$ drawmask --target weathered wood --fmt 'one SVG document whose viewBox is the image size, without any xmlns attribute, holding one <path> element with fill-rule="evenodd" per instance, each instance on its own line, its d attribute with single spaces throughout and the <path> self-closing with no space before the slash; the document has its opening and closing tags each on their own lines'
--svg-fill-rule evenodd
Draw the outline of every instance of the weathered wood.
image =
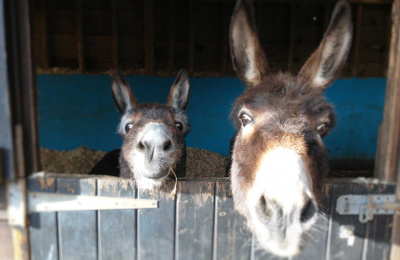
<svg viewBox="0 0 400 260">
<path fill-rule="evenodd" d="M 86 70 L 85 57 L 84 35 L 83 25 L 82 18 L 83 20 L 82 0 L 76 0 L 76 15 L 77 21 L 76 19 L 77 31 L 77 36 L 78 56 L 78 71 L 81 73 Z"/>
<path fill-rule="evenodd" d="M 194 67 L 194 10 L 195 0 L 189 0 L 189 64 L 188 66 L 189 74 L 192 75 Z"/>
<path fill-rule="evenodd" d="M 150 75 L 154 74 L 154 5 L 153 0 L 147 0 L 146 2 L 145 0 L 144 14 L 145 42 L 145 74 Z"/>
<path fill-rule="evenodd" d="M 295 17 L 296 12 L 295 7 L 295 3 L 291 3 L 290 6 L 290 34 L 289 38 L 288 55 L 288 61 L 287 68 L 288 72 L 293 72 L 293 60 L 295 43 L 295 39 L 296 29 L 295 31 L 296 25 L 296 15 Z"/>
<path fill-rule="evenodd" d="M 322 259 L 326 256 L 326 252 L 329 233 L 328 234 L 329 226 L 329 221 L 332 214 L 331 210 L 332 196 L 333 185 L 329 184 L 323 184 L 322 196 L 321 201 L 319 207 L 319 217 L 317 222 L 313 228 L 306 246 L 301 254 L 290 259 L 297 260 Z"/>
<path fill-rule="evenodd" d="M 99 258 L 103 260 L 112 259 L 136 259 L 137 248 L 136 229 L 137 211 L 132 209 L 130 210 L 124 210 L 102 211 L 98 211 L 98 230 Z M 103 196 L 127 198 L 136 198 L 136 190 L 134 181 L 128 180 L 110 179 L 112 180 L 102 180 L 97 180 L 98 196 Z"/>
<path fill-rule="evenodd" d="M 112 49 L 113 67 L 114 69 L 118 69 L 119 65 L 119 60 L 118 41 L 118 35 L 117 12 L 117 0 L 111 0 L 111 6 L 112 26 Z"/>
<path fill-rule="evenodd" d="M 362 26 L 363 8 L 363 4 L 358 4 L 357 7 L 355 20 L 356 20 L 354 28 L 355 32 L 354 33 L 353 47 L 352 68 L 352 76 L 356 78 L 358 70 L 359 62 L 359 55 L 360 43 Z"/>
<path fill-rule="evenodd" d="M 156 259 L 165 260 L 174 259 L 175 235 L 175 195 L 171 193 L 174 187 L 174 183 L 168 181 L 160 190 L 144 191 L 139 191 L 138 198 L 143 199 L 154 199 L 159 201 L 159 207 L 156 209 L 142 209 L 138 210 L 138 233 L 137 237 L 138 241 L 138 260 Z"/>
<path fill-rule="evenodd" d="M 396 210 L 393 219 L 392 233 L 391 244 L 391 253 L 390 258 L 391 260 L 395 260 L 400 259 L 400 210 Z M 397 168 L 397 179 L 396 196 L 397 202 L 400 202 L 400 169 Z M 395 7 L 397 11 L 397 17 L 398 19 L 396 23 L 399 25 L 400 5 L 400 0 L 396 0 Z"/>
<path fill-rule="evenodd" d="M 385 260 L 390 258 L 391 238 L 393 223 L 393 215 L 375 215 L 373 220 L 367 223 L 366 236 L 364 247 L 364 254 L 362 259 L 371 260 L 380 259 Z M 394 185 L 374 185 L 369 191 L 370 194 L 393 194 L 395 189 Z"/>
<path fill-rule="evenodd" d="M 169 17 L 169 34 L 168 53 L 168 70 L 171 74 L 174 70 L 174 15 L 175 17 L 174 10 L 174 0 L 169 0 L 169 13 L 168 11 Z"/>
<path fill-rule="evenodd" d="M 13 250 L 13 246 L 12 242 L 13 242 L 10 238 L 12 235 L 11 229 L 7 221 L 1 220 L 0 221 L 0 259 L 14 259 Z"/>
<path fill-rule="evenodd" d="M 224 182 L 216 182 L 216 187 L 214 229 L 214 247 L 213 260 L 227 259 L 225 260 L 238 259 L 245 260 L 250 258 L 251 250 L 251 242 L 252 236 L 247 226 L 245 219 L 234 210 L 234 207 L 230 183 Z"/>
<path fill-rule="evenodd" d="M 215 182 L 178 182 L 177 208 L 176 219 L 177 223 L 176 230 L 176 259 L 180 260 L 191 259 L 195 260 L 200 259 L 212 259 L 214 207 L 215 186 Z"/>
<path fill-rule="evenodd" d="M 385 102 L 383 119 L 379 129 L 378 140 L 378 145 L 375 163 L 375 176 L 382 180 L 393 182 L 396 180 L 396 168 L 399 163 L 400 124 L 397 122 L 400 117 L 400 38 L 399 34 L 400 28 L 400 1 L 396 0 L 393 5 L 392 16 L 392 22 L 393 20 L 389 64 L 388 70 Z"/>
<path fill-rule="evenodd" d="M 62 212 L 58 213 L 59 250 L 61 259 L 66 260 L 70 259 L 75 260 L 81 259 L 84 260 L 97 259 L 97 216 L 95 211 L 80 211 L 78 212 Z M 70 179 L 65 178 L 61 179 L 57 179 L 57 192 L 62 194 L 85 195 L 96 195 L 96 179 L 76 179 L 72 178 Z"/>
<path fill-rule="evenodd" d="M 327 259 L 362 259 L 365 234 L 366 230 L 366 225 L 359 222 L 359 215 L 340 215 L 335 211 L 337 199 L 342 195 L 349 194 L 367 194 L 369 190 L 366 184 L 351 184 L 336 184 L 333 190 L 331 208 L 331 216 L 329 226 L 329 235 L 327 249 Z"/>
<path fill-rule="evenodd" d="M 58 259 L 59 252 L 58 249 L 57 217 L 57 215 L 55 212 L 47 212 L 45 213 L 30 213 L 30 228 L 29 226 L 30 233 L 31 257 L 32 260 L 39 260 L 41 259 L 54 260 Z M 56 182 L 54 178 L 28 178 L 28 187 L 30 191 L 54 193 L 56 192 Z"/>
</svg>

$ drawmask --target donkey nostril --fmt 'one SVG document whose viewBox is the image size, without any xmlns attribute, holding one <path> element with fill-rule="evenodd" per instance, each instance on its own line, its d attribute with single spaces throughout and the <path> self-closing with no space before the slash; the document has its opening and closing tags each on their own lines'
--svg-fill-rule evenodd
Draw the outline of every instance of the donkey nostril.
<svg viewBox="0 0 400 260">
<path fill-rule="evenodd" d="M 143 143 L 142 142 L 141 140 L 137 146 L 138 149 L 143 151 L 144 149 L 145 151 L 145 147 Z"/>
<path fill-rule="evenodd" d="M 303 208 L 301 213 L 300 220 L 303 223 L 307 222 L 309 220 L 317 213 L 317 209 L 315 205 L 312 201 L 311 199 L 310 199 Z"/>
<path fill-rule="evenodd" d="M 163 143 L 163 150 L 166 151 L 170 149 L 172 145 L 171 139 L 170 141 L 169 139 Z"/>
<path fill-rule="evenodd" d="M 261 196 L 260 200 L 260 204 L 259 204 L 261 212 L 264 218 L 265 216 L 266 220 L 268 220 L 272 217 L 272 213 L 271 210 L 267 204 L 267 202 L 264 196 Z"/>
</svg>

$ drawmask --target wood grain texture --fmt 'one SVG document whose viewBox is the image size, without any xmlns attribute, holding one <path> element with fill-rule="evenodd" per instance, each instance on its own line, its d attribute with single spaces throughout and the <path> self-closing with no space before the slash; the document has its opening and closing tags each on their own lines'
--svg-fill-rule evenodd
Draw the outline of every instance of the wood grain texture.
<svg viewBox="0 0 400 260">
<path fill-rule="evenodd" d="M 213 237 L 214 203 L 214 194 L 215 182 L 178 182 L 177 208 L 176 219 L 177 223 L 176 232 L 176 259 L 186 260 L 187 259 L 199 260 L 204 259 L 212 259 Z"/>
<path fill-rule="evenodd" d="M 174 187 L 173 182 L 167 182 L 160 190 L 144 191 L 138 191 L 138 199 L 154 199 L 159 201 L 158 208 L 156 209 L 142 209 L 138 210 L 138 259 L 143 260 L 151 259 L 157 260 L 155 259 L 165 260 L 174 259 L 174 249 L 175 245 L 174 241 L 175 237 L 175 195 L 171 193 Z"/>
<path fill-rule="evenodd" d="M 99 259 L 103 260 L 110 259 L 136 259 L 136 214 L 137 214 L 136 210 L 130 209 L 125 210 L 114 210 L 98 211 L 98 227 Z M 128 198 L 136 198 L 136 190 L 134 181 L 130 180 L 111 179 L 107 180 L 98 179 L 97 183 L 98 191 L 98 196 L 102 196 Z"/>
<path fill-rule="evenodd" d="M 251 252 L 251 241 L 252 237 L 250 232 L 247 227 L 246 220 L 234 210 L 234 208 L 230 183 L 222 182 L 216 182 L 216 196 L 214 226 L 214 260 L 222 260 L 224 259 L 229 260 L 233 259 L 242 260 L 249 259 Z"/>
<path fill-rule="evenodd" d="M 61 259 L 66 260 L 70 259 L 73 260 L 80 260 L 78 259 L 86 260 L 97 259 L 97 217 L 95 211 L 82 211 L 76 212 L 62 212 L 58 213 L 59 250 Z M 96 195 L 96 179 L 70 179 L 65 178 L 61 179 L 57 179 L 57 192 L 62 194 L 85 195 Z"/>
<path fill-rule="evenodd" d="M 47 212 L 45 213 L 31 213 L 29 217 L 30 219 L 30 228 L 29 226 L 30 238 L 31 250 L 30 255 L 32 260 L 38 260 L 42 259 L 51 260 L 57 260 L 59 255 L 58 246 L 57 215 L 57 213 L 53 212 Z M 56 192 L 56 180 L 53 178 L 28 178 L 28 188 L 30 191 L 54 193 Z"/>
<path fill-rule="evenodd" d="M 399 146 L 400 126 L 398 120 L 400 117 L 400 38 L 399 34 L 400 30 L 400 1 L 396 0 L 393 5 L 392 14 L 392 32 L 390 48 L 389 61 L 385 102 L 383 120 L 379 129 L 378 140 L 378 144 L 375 163 L 375 176 L 381 180 L 393 182 L 396 180 L 396 170 L 399 160 L 398 150 Z"/>
</svg>

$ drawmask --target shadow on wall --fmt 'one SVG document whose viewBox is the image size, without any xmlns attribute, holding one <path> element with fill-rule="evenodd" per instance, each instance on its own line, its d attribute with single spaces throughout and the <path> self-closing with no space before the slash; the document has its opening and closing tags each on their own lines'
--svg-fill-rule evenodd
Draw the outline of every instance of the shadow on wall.
<svg viewBox="0 0 400 260">
<path fill-rule="evenodd" d="M 39 91 L 39 121 L 40 145 L 44 148 L 60 150 L 70 150 L 85 145 L 92 149 L 109 151 L 120 147 L 121 140 L 116 131 L 120 116 L 114 105 L 110 89 L 111 77 L 104 75 L 40 75 L 36 78 Z M 357 79 L 353 78 L 337 80 L 326 92 L 327 99 L 334 104 L 337 115 L 337 126 L 325 140 L 331 160 L 373 160 L 375 154 L 378 128 L 382 118 L 386 83 L 386 79 L 375 78 L 365 79 Z M 229 143 L 235 129 L 229 119 L 229 113 L 235 99 L 243 90 L 242 82 L 235 78 L 191 78 L 191 96 L 187 111 L 192 130 L 186 138 L 188 146 L 220 153 L 225 156 L 229 156 Z M 165 102 L 175 77 L 160 78 L 152 76 L 126 76 L 139 102 Z"/>
</svg>

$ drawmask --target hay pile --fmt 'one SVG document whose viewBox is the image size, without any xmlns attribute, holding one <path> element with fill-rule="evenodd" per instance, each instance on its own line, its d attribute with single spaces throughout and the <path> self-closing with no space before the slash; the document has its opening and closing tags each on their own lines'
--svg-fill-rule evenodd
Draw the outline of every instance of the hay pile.
<svg viewBox="0 0 400 260">
<path fill-rule="evenodd" d="M 43 171 L 58 173 L 74 173 L 85 174 L 89 173 L 93 166 L 105 156 L 108 152 L 100 151 L 95 151 L 84 146 L 74 150 L 68 151 L 60 151 L 41 148 L 40 152 L 42 168 Z M 201 177 L 224 177 L 229 160 L 227 157 L 223 157 L 222 155 L 205 150 L 200 150 L 196 148 L 187 148 L 187 170 L 186 177 L 192 178 Z"/>
</svg>

